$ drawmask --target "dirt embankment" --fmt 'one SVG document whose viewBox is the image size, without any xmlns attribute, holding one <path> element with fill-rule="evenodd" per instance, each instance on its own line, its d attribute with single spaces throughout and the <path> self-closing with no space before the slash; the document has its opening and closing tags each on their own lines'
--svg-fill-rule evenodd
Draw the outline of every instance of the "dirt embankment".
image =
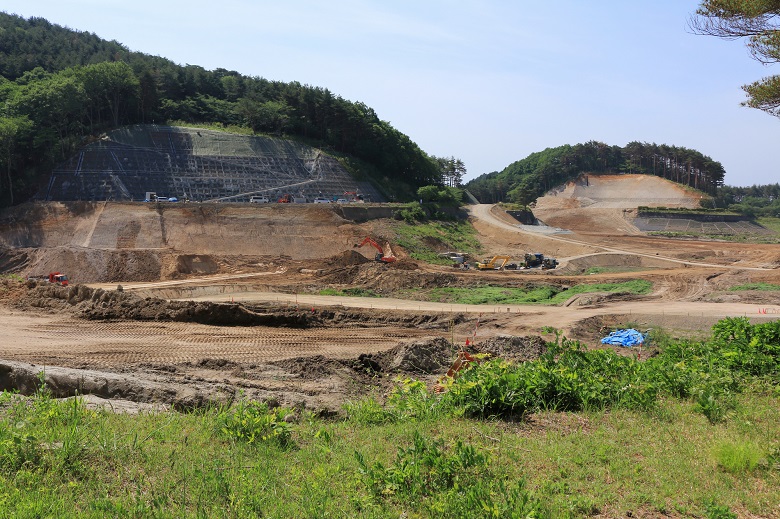
<svg viewBox="0 0 780 519">
<path fill-rule="evenodd" d="M 0 266 L 4 272 L 17 272 L 23 275 L 47 273 L 51 271 L 65 272 L 76 282 L 104 282 L 155 281 L 193 274 L 227 273 L 250 268 L 260 258 L 286 258 L 292 260 L 320 260 L 349 249 L 367 234 L 361 227 L 339 216 L 334 210 L 313 205 L 270 204 L 259 208 L 257 204 L 182 204 L 159 205 L 138 203 L 99 202 L 33 203 L 6 209 L 0 213 Z"/>
</svg>

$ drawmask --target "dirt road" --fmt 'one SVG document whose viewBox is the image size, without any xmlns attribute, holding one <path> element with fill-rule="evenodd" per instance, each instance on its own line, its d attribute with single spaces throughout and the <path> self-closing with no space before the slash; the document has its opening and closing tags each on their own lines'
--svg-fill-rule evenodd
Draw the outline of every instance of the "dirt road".
<svg viewBox="0 0 780 519">
<path fill-rule="evenodd" d="M 666 254 L 669 252 L 678 252 L 682 242 L 660 239 L 654 239 L 653 248 L 661 252 L 652 253 L 590 243 L 587 241 L 566 236 L 542 235 L 528 231 L 518 225 L 514 225 L 495 215 L 493 211 L 495 206 L 491 204 L 480 204 L 469 207 L 469 212 L 472 217 L 485 222 L 490 225 L 518 233 L 534 236 L 536 240 L 542 243 L 546 241 L 591 248 L 594 252 L 581 254 L 569 257 L 558 258 L 561 263 L 561 267 L 565 267 L 567 262 L 573 259 L 579 259 L 595 253 L 606 252 L 623 255 L 644 257 L 654 260 L 661 260 L 683 265 L 700 267 L 723 268 L 739 270 L 766 271 L 774 270 L 773 268 L 738 265 L 731 265 L 720 263 L 710 263 L 680 259 L 675 256 Z M 630 237 L 625 237 L 626 244 L 630 243 Z"/>
</svg>

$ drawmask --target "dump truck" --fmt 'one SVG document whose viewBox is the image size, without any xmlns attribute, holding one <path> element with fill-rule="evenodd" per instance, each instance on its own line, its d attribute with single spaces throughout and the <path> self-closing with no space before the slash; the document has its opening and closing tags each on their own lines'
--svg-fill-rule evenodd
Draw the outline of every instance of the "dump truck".
<svg viewBox="0 0 780 519">
<path fill-rule="evenodd" d="M 59 284 L 63 286 L 69 286 L 69 281 L 68 276 L 59 272 L 52 272 L 47 275 L 38 276 L 32 275 L 27 277 L 28 280 L 38 281 L 42 281 L 46 282 Z"/>
<path fill-rule="evenodd" d="M 545 257 L 542 262 L 541 269 L 545 270 L 554 269 L 557 267 L 558 263 L 557 259 L 548 257 Z"/>
<path fill-rule="evenodd" d="M 480 270 L 501 270 L 504 266 L 510 259 L 510 256 L 501 255 L 496 255 L 492 259 L 477 263 L 477 268 Z"/>
</svg>

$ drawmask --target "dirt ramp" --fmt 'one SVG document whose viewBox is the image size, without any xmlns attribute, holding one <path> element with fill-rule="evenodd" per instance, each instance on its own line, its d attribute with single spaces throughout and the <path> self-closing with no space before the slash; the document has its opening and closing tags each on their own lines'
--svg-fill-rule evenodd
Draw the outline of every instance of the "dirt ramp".
<svg viewBox="0 0 780 519">
<path fill-rule="evenodd" d="M 324 260 L 325 265 L 336 268 L 341 267 L 346 267 L 360 265 L 372 262 L 370 260 L 355 250 L 345 250 L 345 251 Z"/>
</svg>

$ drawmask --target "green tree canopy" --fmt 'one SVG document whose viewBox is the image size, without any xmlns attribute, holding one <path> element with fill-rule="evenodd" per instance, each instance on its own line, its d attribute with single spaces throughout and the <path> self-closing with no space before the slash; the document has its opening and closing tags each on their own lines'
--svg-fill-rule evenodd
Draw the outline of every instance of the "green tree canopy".
<svg viewBox="0 0 780 519">
<path fill-rule="evenodd" d="M 747 46 L 753 58 L 764 64 L 774 64 L 780 62 L 780 0 L 703 0 L 689 24 L 695 33 L 727 39 L 747 38 Z M 742 87 L 749 97 L 744 105 L 762 110 L 775 116 L 780 116 L 780 76 L 774 75 Z"/>
<path fill-rule="evenodd" d="M 71 30 L 38 18 L 25 18 L 0 12 L 0 116 L 8 118 L 26 117 L 33 125 L 32 142 L 18 141 L 25 132 L 16 133 L 13 149 L 26 149 L 24 156 L 2 163 L 18 173 L 14 178 L 21 179 L 20 195 L 30 196 L 36 188 L 36 180 L 92 136 L 124 124 L 183 121 L 198 124 L 244 125 L 252 130 L 287 137 L 304 139 L 313 145 L 343 156 L 353 170 L 364 178 L 381 183 L 389 195 L 399 199 L 413 199 L 417 188 L 428 184 L 459 183 L 461 163 L 444 179 L 437 161 L 426 154 L 407 136 L 379 118 L 374 110 L 362 103 L 346 100 L 324 88 L 247 76 L 221 68 L 211 71 L 195 65 L 182 66 L 163 58 L 130 51 L 116 42 L 106 42 L 93 34 Z M 0 205 L 9 202 L 11 191 L 4 189 L 0 191 Z"/>
<path fill-rule="evenodd" d="M 469 182 L 466 187 L 475 197 L 484 203 L 504 201 L 529 204 L 548 190 L 575 178 L 582 173 L 598 173 L 603 174 L 626 173 L 655 175 L 714 194 L 723 183 L 725 171 L 721 164 L 697 151 L 681 147 L 634 141 L 621 148 L 596 141 L 590 141 L 583 144 L 565 145 L 534 153 L 519 161 L 512 163 L 502 171 L 481 176 Z"/>
</svg>

